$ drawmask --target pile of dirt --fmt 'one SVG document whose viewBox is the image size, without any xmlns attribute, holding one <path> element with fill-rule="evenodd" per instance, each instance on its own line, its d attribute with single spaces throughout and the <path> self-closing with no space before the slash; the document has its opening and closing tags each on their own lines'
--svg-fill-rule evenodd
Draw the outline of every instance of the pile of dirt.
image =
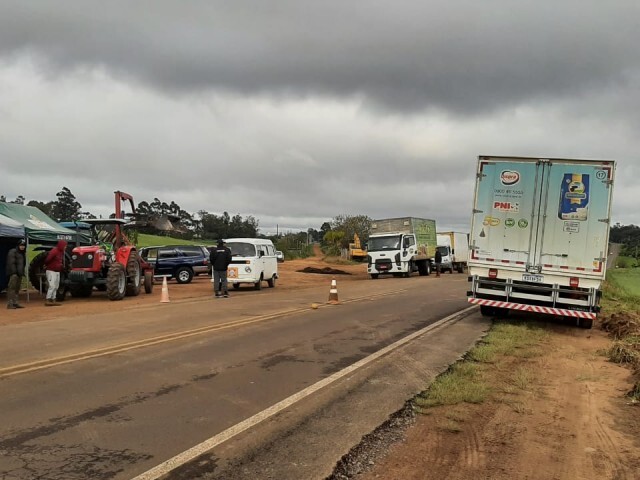
<svg viewBox="0 0 640 480">
<path fill-rule="evenodd" d="M 341 270 L 328 267 L 321 268 L 311 267 L 308 266 L 300 270 L 297 270 L 297 272 L 306 273 L 320 274 L 343 275 L 351 275 L 351 273 Z"/>
<path fill-rule="evenodd" d="M 633 388 L 628 392 L 628 396 L 635 400 L 640 399 L 640 315 L 634 312 L 621 312 L 608 315 L 603 315 L 600 321 L 601 328 L 614 338 L 614 342 L 607 352 L 609 359 L 613 362 L 629 366 L 633 371 Z"/>
</svg>

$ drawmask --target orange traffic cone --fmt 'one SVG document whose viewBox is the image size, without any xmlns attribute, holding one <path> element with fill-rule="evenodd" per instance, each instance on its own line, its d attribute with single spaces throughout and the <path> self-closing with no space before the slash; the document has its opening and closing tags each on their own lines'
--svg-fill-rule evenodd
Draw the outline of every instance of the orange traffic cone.
<svg viewBox="0 0 640 480">
<path fill-rule="evenodd" d="M 334 305 L 336 305 L 340 303 L 338 299 L 338 297 L 337 284 L 335 279 L 332 279 L 331 285 L 328 302 L 327 303 Z"/>
<path fill-rule="evenodd" d="M 168 291 L 167 276 L 163 277 L 163 281 L 161 295 L 160 303 L 170 303 L 169 295 Z"/>
</svg>

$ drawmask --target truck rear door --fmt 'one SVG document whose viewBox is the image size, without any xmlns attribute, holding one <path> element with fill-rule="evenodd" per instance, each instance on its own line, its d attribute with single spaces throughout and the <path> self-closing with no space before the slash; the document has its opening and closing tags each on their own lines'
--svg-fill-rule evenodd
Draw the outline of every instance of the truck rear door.
<svg viewBox="0 0 640 480">
<path fill-rule="evenodd" d="M 609 228 L 610 205 L 614 167 L 612 162 L 584 162 L 568 160 L 552 160 L 541 165 L 545 169 L 543 194 L 541 198 L 541 207 L 534 218 L 537 224 L 536 251 L 535 263 L 541 270 L 598 277 L 604 276 Z"/>
<path fill-rule="evenodd" d="M 481 157 L 478 165 L 475 200 L 470 241 L 471 248 L 470 259 L 471 263 L 497 267 L 520 269 L 524 270 L 527 265 L 531 264 L 535 245 L 535 229 L 532 224 L 539 207 L 544 176 L 544 170 L 536 159 L 509 159 L 490 157 Z"/>
</svg>

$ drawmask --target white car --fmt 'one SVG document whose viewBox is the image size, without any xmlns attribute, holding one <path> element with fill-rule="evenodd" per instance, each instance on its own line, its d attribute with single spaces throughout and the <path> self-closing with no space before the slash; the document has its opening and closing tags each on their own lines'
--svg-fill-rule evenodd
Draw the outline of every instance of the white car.
<svg viewBox="0 0 640 480">
<path fill-rule="evenodd" d="M 277 261 L 280 262 L 284 262 L 285 258 L 284 257 L 284 253 L 281 251 L 276 251 L 275 253 Z"/>
</svg>

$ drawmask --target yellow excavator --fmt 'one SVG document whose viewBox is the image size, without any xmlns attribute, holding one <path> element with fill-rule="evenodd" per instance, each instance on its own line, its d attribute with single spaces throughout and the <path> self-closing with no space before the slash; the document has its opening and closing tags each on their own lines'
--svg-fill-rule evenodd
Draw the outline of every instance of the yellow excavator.
<svg viewBox="0 0 640 480">
<path fill-rule="evenodd" d="M 353 243 L 349 243 L 349 259 L 356 261 L 362 261 L 366 259 L 367 255 L 367 250 L 362 248 L 361 242 L 359 237 L 356 232 L 354 235 Z"/>
</svg>

